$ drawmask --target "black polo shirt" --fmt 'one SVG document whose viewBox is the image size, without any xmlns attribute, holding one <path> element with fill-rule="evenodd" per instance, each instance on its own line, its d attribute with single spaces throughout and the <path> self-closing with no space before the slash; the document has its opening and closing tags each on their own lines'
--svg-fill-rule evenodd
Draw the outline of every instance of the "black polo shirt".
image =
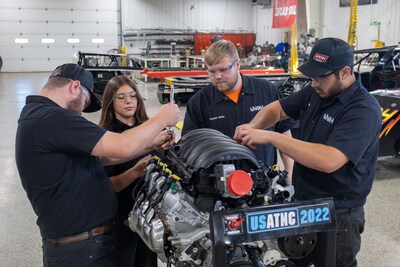
<svg viewBox="0 0 400 267">
<path fill-rule="evenodd" d="M 132 196 L 132 192 L 140 179 L 137 179 L 123 190 L 117 193 L 118 205 L 118 217 L 120 221 L 125 221 L 128 217 L 129 213 L 132 209 L 134 204 L 135 204 Z M 134 166 L 141 158 L 137 158 L 120 164 L 107 166 L 105 168 L 107 173 L 109 177 L 118 175 L 126 171 Z M 113 125 L 109 130 L 113 132 L 121 133 L 129 129 L 133 128 L 138 125 L 129 126 L 123 123 L 117 119 L 115 119 Z"/>
<path fill-rule="evenodd" d="M 322 99 L 311 86 L 307 87 L 292 95 L 280 100 L 284 112 L 289 116 L 295 119 L 299 119 L 299 139 L 309 142 L 323 144 L 337 148 L 349 158 L 349 162 L 333 173 L 325 173 L 317 171 L 296 163 L 294 168 L 293 181 L 296 192 L 295 196 L 299 199 L 310 199 L 322 197 L 334 197 L 336 208 L 346 208 L 359 207 L 365 204 L 367 196 L 371 189 L 374 177 L 379 145 L 379 137 L 381 126 L 381 110 L 377 101 L 362 85 L 359 78 L 355 83 L 349 88 L 334 98 Z"/>
<path fill-rule="evenodd" d="M 235 130 L 238 125 L 248 123 L 252 120 L 259 110 L 270 103 L 281 98 L 281 94 L 268 80 L 242 75 L 243 85 L 237 104 L 222 93 L 210 83 L 191 97 L 187 104 L 187 108 L 185 116 L 182 134 L 183 135 L 192 130 L 200 128 L 211 128 L 219 131 L 230 137 L 233 137 Z M 269 144 L 267 145 L 258 145 L 254 151 L 258 159 L 268 166 L 274 165 L 277 160 L 275 148 Z M 268 129 L 270 130 L 282 133 L 292 128 L 295 122 L 291 120 L 285 120 Z"/>
<path fill-rule="evenodd" d="M 20 115 L 16 137 L 16 162 L 22 184 L 27 193 L 29 199 L 38 218 L 37 223 L 43 238 L 56 238 L 78 234 L 98 226 L 111 222 L 115 217 L 117 205 L 116 197 L 108 177 L 98 157 L 91 156 L 92 150 L 106 131 L 79 115 L 62 108 L 49 99 L 41 96 L 28 96 L 24 107 Z"/>
</svg>

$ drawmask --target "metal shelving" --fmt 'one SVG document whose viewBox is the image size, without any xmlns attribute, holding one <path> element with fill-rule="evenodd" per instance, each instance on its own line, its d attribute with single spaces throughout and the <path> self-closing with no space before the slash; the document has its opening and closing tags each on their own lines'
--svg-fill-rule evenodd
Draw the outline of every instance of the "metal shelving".
<svg viewBox="0 0 400 267">
<path fill-rule="evenodd" d="M 168 55 L 171 55 L 172 43 L 175 43 L 175 49 L 176 53 L 189 49 L 193 50 L 194 44 L 194 31 L 190 30 L 180 29 L 173 29 L 151 28 L 146 29 L 126 29 L 123 36 L 127 47 L 136 48 L 136 51 L 140 50 L 140 54 Z"/>
</svg>

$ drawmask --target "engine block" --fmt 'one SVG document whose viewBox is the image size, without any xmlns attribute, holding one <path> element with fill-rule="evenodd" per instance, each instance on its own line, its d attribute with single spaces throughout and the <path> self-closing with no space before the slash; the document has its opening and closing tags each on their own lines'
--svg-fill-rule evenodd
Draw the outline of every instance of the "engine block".
<svg viewBox="0 0 400 267">
<path fill-rule="evenodd" d="M 257 160 L 252 151 L 219 132 L 211 129 L 199 129 L 188 133 L 179 140 L 163 158 L 156 157 L 145 167 L 145 172 L 132 196 L 136 201 L 128 219 L 130 228 L 137 232 L 151 250 L 159 254 L 160 258 L 170 265 L 181 266 L 212 266 L 212 243 L 210 235 L 210 216 L 212 212 L 225 210 L 291 202 L 294 193 L 294 189 L 287 176 L 287 172 L 275 166 L 265 166 Z M 230 264 L 234 266 L 257 266 L 251 264 L 256 260 L 260 266 L 272 266 L 279 262 L 289 262 L 289 257 L 281 250 L 277 239 L 273 239 L 230 246 L 226 253 Z M 243 219 L 238 218 L 230 221 L 228 227 L 234 230 L 242 223 Z M 241 263 L 249 265 L 236 265 Z"/>
</svg>

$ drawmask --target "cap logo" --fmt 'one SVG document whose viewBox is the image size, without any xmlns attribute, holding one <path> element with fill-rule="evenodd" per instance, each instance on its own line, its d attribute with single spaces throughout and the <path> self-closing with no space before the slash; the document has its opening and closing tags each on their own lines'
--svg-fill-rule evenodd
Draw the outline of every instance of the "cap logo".
<svg viewBox="0 0 400 267">
<path fill-rule="evenodd" d="M 328 58 L 330 57 L 322 54 L 316 53 L 315 54 L 313 57 L 314 60 L 322 63 L 327 62 Z"/>
</svg>

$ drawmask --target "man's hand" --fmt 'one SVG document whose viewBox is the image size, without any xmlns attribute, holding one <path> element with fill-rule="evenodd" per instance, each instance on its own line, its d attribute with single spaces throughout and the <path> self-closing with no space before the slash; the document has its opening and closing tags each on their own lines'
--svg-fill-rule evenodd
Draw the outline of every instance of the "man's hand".
<svg viewBox="0 0 400 267">
<path fill-rule="evenodd" d="M 238 126 L 237 126 L 235 130 L 235 132 L 233 138 L 233 139 L 239 143 L 242 143 L 242 132 L 244 129 L 248 129 L 253 127 L 249 124 L 243 124 Z"/>
<path fill-rule="evenodd" d="M 237 126 L 235 133 L 235 140 L 236 140 L 240 143 L 252 149 L 255 149 L 257 144 L 266 144 L 270 143 L 269 139 L 270 133 L 269 135 L 270 132 L 266 130 L 254 129 L 250 126 L 248 125 L 242 125 L 238 127 Z"/>
<path fill-rule="evenodd" d="M 156 116 L 160 118 L 160 119 L 168 125 L 165 126 L 174 126 L 179 120 L 180 111 L 179 110 L 178 105 L 169 103 L 161 106 L 160 110 Z"/>
<path fill-rule="evenodd" d="M 160 149 L 165 150 L 169 150 L 174 143 L 176 135 L 173 131 L 172 135 L 168 134 L 167 130 L 163 130 L 165 131 L 160 132 L 153 141 L 151 145 L 155 151 Z"/>
</svg>

